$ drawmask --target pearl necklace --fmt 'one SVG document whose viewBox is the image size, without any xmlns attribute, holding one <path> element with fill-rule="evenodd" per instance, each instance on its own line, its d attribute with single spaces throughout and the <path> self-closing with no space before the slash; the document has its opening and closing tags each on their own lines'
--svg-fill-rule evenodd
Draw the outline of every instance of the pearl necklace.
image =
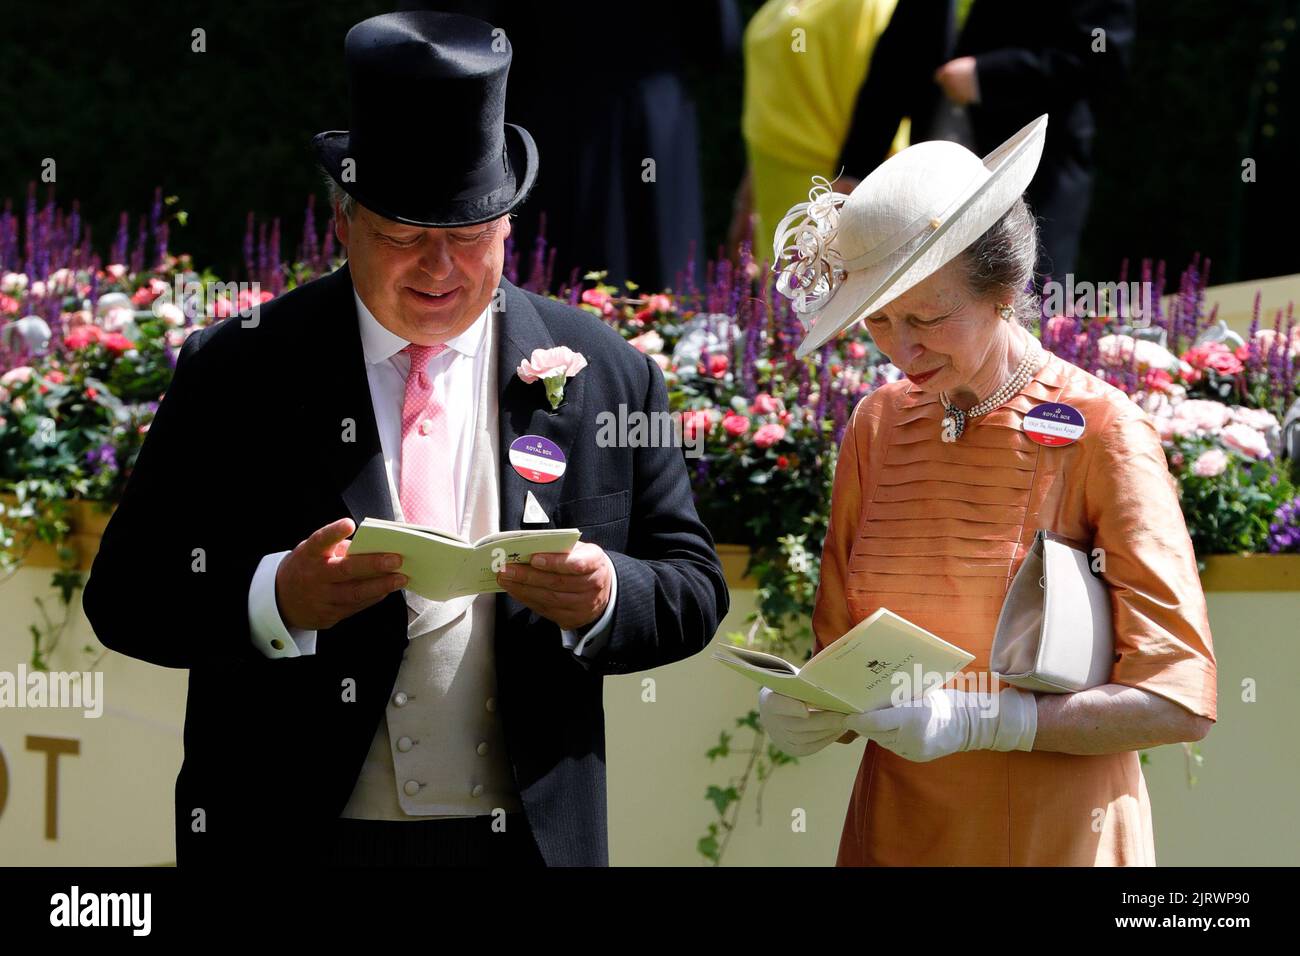
<svg viewBox="0 0 1300 956">
<path fill-rule="evenodd" d="M 941 424 L 942 428 L 941 437 L 944 442 L 952 443 L 962 436 L 967 420 L 983 415 L 1003 405 L 1022 390 L 1037 370 L 1042 351 L 1036 340 L 1030 335 L 1024 356 L 1011 377 L 989 397 L 964 411 L 951 404 L 945 392 L 940 393 L 945 412 Z"/>
</svg>

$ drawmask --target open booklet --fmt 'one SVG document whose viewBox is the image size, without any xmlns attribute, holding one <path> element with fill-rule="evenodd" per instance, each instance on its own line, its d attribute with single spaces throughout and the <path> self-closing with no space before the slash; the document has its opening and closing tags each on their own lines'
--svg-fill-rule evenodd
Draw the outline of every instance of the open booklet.
<svg viewBox="0 0 1300 956">
<path fill-rule="evenodd" d="M 970 663 L 975 656 L 882 607 L 821 651 L 800 668 L 775 655 L 727 644 L 715 650 L 713 657 L 739 673 L 779 693 L 800 700 L 816 708 L 843 713 L 865 712 L 889 705 L 900 683 L 908 699 L 917 697 L 942 675 L 943 682 Z M 894 674 L 906 674 L 906 681 L 895 682 Z"/>
<path fill-rule="evenodd" d="M 528 563 L 536 553 L 569 551 L 582 535 L 579 529 L 528 529 L 496 532 L 471 542 L 449 532 L 428 527 L 367 517 L 358 528 L 349 547 L 349 554 L 396 553 L 404 557 L 400 572 L 409 578 L 407 588 L 429 600 L 443 601 L 462 596 L 505 590 L 496 582 L 496 574 L 508 563 Z"/>
</svg>

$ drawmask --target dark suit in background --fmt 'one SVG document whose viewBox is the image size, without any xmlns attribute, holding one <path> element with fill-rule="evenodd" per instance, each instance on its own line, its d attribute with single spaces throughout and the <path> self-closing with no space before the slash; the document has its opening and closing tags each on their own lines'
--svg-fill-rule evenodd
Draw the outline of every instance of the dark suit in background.
<svg viewBox="0 0 1300 956">
<path fill-rule="evenodd" d="M 965 144 L 983 157 L 1036 117 L 1049 114 L 1047 139 L 1039 169 L 1026 194 L 1040 225 L 1039 273 L 1060 277 L 1075 270 L 1080 240 L 1092 194 L 1095 109 L 1117 90 L 1130 69 L 1135 29 L 1135 0 L 975 0 L 959 37 L 955 37 L 952 0 L 900 0 L 890 25 L 882 37 L 861 91 L 842 160 L 849 175 L 863 176 L 882 161 L 901 117 L 912 115 L 912 143 L 935 137 L 939 113 L 946 101 L 933 80 L 934 71 L 946 61 L 968 55 L 976 58 L 980 101 L 968 108 L 972 141 Z M 1105 52 L 1093 52 L 1095 29 L 1105 31 Z M 942 38 L 948 52 L 935 55 Z"/>
<path fill-rule="evenodd" d="M 690 261 L 703 262 L 703 209 L 696 105 L 686 83 L 690 70 L 719 70 L 739 53 L 740 21 L 736 0 L 680 0 L 623 7 L 598 0 L 528 3 L 493 0 L 431 0 L 399 3 L 397 9 L 432 9 L 477 17 L 505 30 L 515 50 L 507 87 L 506 119 L 530 130 L 545 161 L 533 190 L 512 226 L 515 245 L 526 265 L 544 213 L 547 244 L 555 250 L 554 283 L 568 282 L 574 270 L 607 270 L 612 284 L 631 278 L 647 292 L 673 286 Z M 654 160 L 654 182 L 643 181 L 644 160 Z"/>
</svg>

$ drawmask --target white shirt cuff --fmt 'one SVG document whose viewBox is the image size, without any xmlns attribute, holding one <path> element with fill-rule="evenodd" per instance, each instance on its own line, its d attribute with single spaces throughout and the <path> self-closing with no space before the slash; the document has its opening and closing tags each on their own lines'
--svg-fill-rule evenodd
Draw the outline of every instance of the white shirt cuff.
<svg viewBox="0 0 1300 956">
<path fill-rule="evenodd" d="M 281 561 L 291 552 L 283 551 L 263 556 L 256 570 L 249 589 L 248 610 L 251 638 L 253 642 L 267 657 L 278 658 L 314 655 L 316 650 L 317 631 L 286 627 L 279 613 L 275 589 L 276 574 Z"/>
<path fill-rule="evenodd" d="M 561 635 L 564 646 L 580 658 L 589 658 L 595 656 L 605 646 L 617 596 L 617 575 L 612 562 L 606 557 L 611 573 L 611 588 L 609 600 L 601 617 L 581 637 L 576 631 L 561 629 Z"/>
</svg>

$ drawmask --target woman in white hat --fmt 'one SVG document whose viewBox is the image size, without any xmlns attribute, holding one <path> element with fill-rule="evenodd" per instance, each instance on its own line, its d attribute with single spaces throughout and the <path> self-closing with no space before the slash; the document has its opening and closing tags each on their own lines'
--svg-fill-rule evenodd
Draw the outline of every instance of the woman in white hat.
<svg viewBox="0 0 1300 956">
<path fill-rule="evenodd" d="M 1203 737 L 1216 719 L 1216 669 L 1206 609 L 1191 544 L 1157 432 L 1147 415 L 1122 392 L 1044 350 L 1023 324 L 1038 313 L 1027 292 L 1037 252 L 1035 221 L 1021 196 L 1038 166 L 1047 124 L 1044 115 L 982 160 L 954 142 L 920 142 L 886 161 L 846 197 L 818 187 L 777 228 L 779 286 L 814 323 L 798 354 L 807 355 L 858 320 L 905 378 L 879 388 L 859 402 L 848 425 L 838 460 L 813 621 L 818 651 L 883 606 L 975 655 L 960 684 L 926 692 L 918 703 L 847 716 L 819 711 L 765 689 L 760 696 L 761 722 L 780 748 L 798 757 L 864 735 L 868 741 L 847 813 L 837 862 L 844 865 L 1154 865 L 1151 810 L 1137 750 Z M 1005 592 L 1040 527 L 1098 556 L 1110 595 L 1116 654 L 1107 683 L 1074 694 L 1037 694 L 995 683 L 988 671 L 990 650 Z M 1061 434 L 1044 436 L 1032 411 L 1038 405 L 1068 406 Z"/>
</svg>

